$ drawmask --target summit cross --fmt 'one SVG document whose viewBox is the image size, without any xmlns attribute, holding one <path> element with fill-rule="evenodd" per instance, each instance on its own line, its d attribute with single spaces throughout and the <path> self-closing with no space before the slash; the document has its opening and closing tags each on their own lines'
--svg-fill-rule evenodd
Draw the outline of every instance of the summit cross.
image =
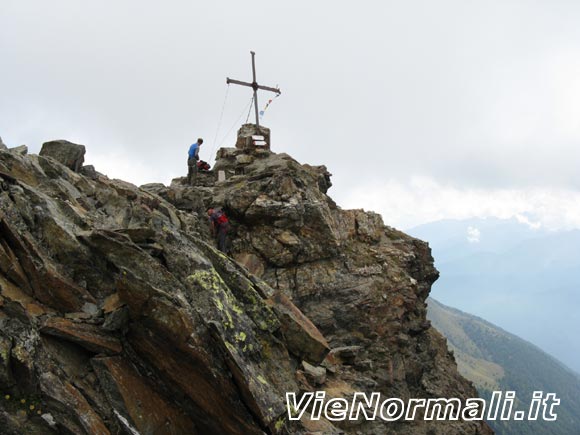
<svg viewBox="0 0 580 435">
<path fill-rule="evenodd" d="M 250 83 L 228 78 L 226 80 L 227 84 L 233 83 L 234 84 L 250 87 L 253 89 L 254 95 L 253 97 L 254 101 L 255 112 L 256 122 L 256 126 L 259 132 L 259 116 L 258 105 L 257 90 L 259 89 L 281 94 L 281 90 L 277 88 L 270 87 L 261 85 L 258 84 L 256 79 L 255 56 L 255 52 L 251 51 L 252 61 L 252 65 L 253 81 Z"/>
</svg>

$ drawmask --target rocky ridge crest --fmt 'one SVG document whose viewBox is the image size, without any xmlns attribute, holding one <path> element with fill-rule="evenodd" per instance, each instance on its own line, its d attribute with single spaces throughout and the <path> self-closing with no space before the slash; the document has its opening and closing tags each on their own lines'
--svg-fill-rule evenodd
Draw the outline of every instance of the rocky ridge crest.
<svg viewBox="0 0 580 435">
<path fill-rule="evenodd" d="M 356 210 L 341 210 L 326 194 L 331 182 L 326 168 L 299 164 L 288 155 L 256 150 L 220 149 L 214 172 L 199 174 L 197 187 L 189 187 L 179 178 L 170 185 L 152 184 L 139 187 L 120 180 L 112 180 L 83 164 L 79 148 L 54 141 L 40 156 L 0 148 L 0 390 L 0 423 L 6 433 L 139 434 L 290 434 L 492 433 L 484 423 L 450 422 L 372 422 L 287 421 L 284 393 L 325 390 L 329 397 L 352 397 L 355 391 L 380 392 L 386 397 L 414 398 L 431 397 L 477 397 L 474 387 L 460 375 L 443 339 L 427 322 L 425 300 L 437 275 L 427 244 L 384 225 L 378 214 Z M 207 227 L 206 207 L 221 205 L 233 221 L 231 256 L 226 256 L 215 249 Z M 226 173 L 226 180 L 217 182 L 217 171 Z"/>
</svg>

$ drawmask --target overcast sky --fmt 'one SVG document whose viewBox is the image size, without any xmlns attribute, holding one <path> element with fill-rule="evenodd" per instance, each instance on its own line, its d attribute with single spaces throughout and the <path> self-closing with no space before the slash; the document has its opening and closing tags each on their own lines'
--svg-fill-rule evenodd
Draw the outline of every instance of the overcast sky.
<svg viewBox="0 0 580 435">
<path fill-rule="evenodd" d="M 226 77 L 251 80 L 250 50 L 255 50 L 259 83 L 280 87 L 283 93 L 268 109 L 262 122 L 272 129 L 272 150 L 288 153 L 303 163 L 325 164 L 334 175 L 330 193 L 340 205 L 381 211 L 387 224 L 403 228 L 438 219 L 480 216 L 517 217 L 552 228 L 580 227 L 580 14 L 580 1 L 360 1 L 227 2 L 157 1 L 0 0 L 0 135 L 8 146 L 27 144 L 37 154 L 43 141 L 62 138 L 87 145 L 86 162 L 106 174 L 139 184 L 158 181 L 168 183 L 172 177 L 186 174 L 186 149 L 199 135 L 205 139 L 201 158 L 210 161 L 217 145 L 233 146 L 235 130 L 246 117 L 251 90 L 230 85 L 220 130 L 217 126 L 227 90 Z M 261 109 L 271 94 L 259 94 Z"/>
</svg>

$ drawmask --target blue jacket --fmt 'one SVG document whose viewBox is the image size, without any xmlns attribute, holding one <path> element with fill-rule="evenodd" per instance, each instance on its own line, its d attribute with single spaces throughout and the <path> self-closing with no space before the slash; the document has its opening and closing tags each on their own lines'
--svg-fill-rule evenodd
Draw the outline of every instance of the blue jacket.
<svg viewBox="0 0 580 435">
<path fill-rule="evenodd" d="M 199 144 L 196 142 L 190 146 L 188 153 L 189 158 L 195 158 L 197 161 L 199 158 Z"/>
</svg>

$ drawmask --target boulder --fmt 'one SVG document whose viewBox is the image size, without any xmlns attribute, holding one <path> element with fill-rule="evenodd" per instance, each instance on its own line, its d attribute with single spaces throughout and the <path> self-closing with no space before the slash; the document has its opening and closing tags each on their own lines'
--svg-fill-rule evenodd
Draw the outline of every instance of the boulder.
<svg viewBox="0 0 580 435">
<path fill-rule="evenodd" d="M 88 178 L 93 179 L 93 180 L 97 178 L 99 174 L 93 165 L 85 165 L 80 168 L 80 173 Z"/>
<path fill-rule="evenodd" d="M 84 162 L 84 157 L 86 150 L 84 145 L 80 145 L 64 140 L 53 140 L 55 141 L 50 141 L 43 144 L 39 155 L 45 157 L 50 157 L 58 161 L 72 170 L 76 172 L 79 172 Z"/>
<path fill-rule="evenodd" d="M 314 366 L 305 361 L 302 361 L 302 367 L 307 380 L 314 385 L 321 385 L 325 383 L 326 379 L 326 368 L 319 366 Z"/>
<path fill-rule="evenodd" d="M 13 153 L 18 155 L 22 155 L 23 156 L 28 154 L 28 147 L 25 145 L 20 145 L 20 146 L 9 148 L 8 150 Z"/>
</svg>

